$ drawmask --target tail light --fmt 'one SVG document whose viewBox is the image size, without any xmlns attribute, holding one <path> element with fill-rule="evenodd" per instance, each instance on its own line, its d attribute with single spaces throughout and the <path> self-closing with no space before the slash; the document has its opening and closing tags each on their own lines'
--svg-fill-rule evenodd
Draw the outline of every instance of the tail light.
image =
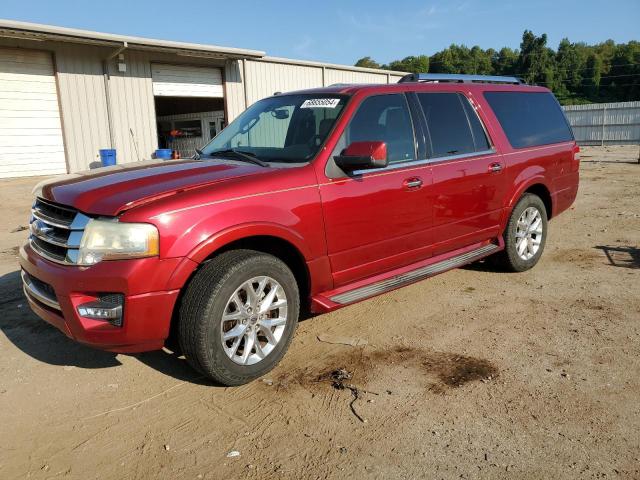
<svg viewBox="0 0 640 480">
<path fill-rule="evenodd" d="M 572 163 L 573 171 L 577 171 L 579 169 L 580 161 L 580 148 L 576 143 L 573 148 L 573 161 Z"/>
</svg>

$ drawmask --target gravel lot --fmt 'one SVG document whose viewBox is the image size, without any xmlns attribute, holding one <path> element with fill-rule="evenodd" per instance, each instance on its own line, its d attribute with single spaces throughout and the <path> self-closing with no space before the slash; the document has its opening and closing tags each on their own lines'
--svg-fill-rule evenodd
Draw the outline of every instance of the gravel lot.
<svg viewBox="0 0 640 480">
<path fill-rule="evenodd" d="M 132 356 L 105 353 L 77 345 L 31 314 L 22 296 L 16 260 L 17 245 L 26 238 L 26 231 L 13 231 L 26 224 L 34 179 L 0 181 L 0 198 L 5 218 L 0 238 L 0 478 L 348 478 L 640 478 L 640 170 L 637 147 L 583 148 L 582 183 L 575 207 L 552 221 L 545 254 L 536 268 L 523 274 L 503 274 L 478 263 L 335 312 L 302 322 L 287 357 L 269 377 L 239 388 L 213 387 L 190 370 L 183 360 L 164 351 Z M 320 342 L 346 336 L 368 342 L 360 347 Z M 345 369 L 353 378 L 341 381 L 336 369 Z"/>
</svg>

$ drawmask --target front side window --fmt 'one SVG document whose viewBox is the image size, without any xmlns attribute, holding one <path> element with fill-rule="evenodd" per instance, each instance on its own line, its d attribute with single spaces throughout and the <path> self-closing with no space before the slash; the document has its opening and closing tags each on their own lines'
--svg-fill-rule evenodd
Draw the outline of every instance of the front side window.
<svg viewBox="0 0 640 480">
<path fill-rule="evenodd" d="M 283 95 L 266 98 L 255 103 L 244 112 L 202 149 L 202 154 L 208 156 L 232 149 L 251 155 L 265 162 L 288 162 L 293 163 L 306 162 L 315 156 L 328 135 L 347 102 L 348 97 L 340 95 L 314 94 L 302 94 L 298 95 Z"/>
<path fill-rule="evenodd" d="M 469 104 L 468 100 L 459 94 L 455 93 L 418 93 L 417 95 L 425 116 L 430 136 L 431 145 L 431 157 L 436 158 L 485 151 L 490 148 L 486 135 L 475 112 Z"/>
<path fill-rule="evenodd" d="M 346 128 L 338 144 L 342 149 L 354 142 L 365 141 L 381 141 L 387 144 L 388 163 L 394 163 L 416 160 L 414 134 L 410 115 L 406 100 L 403 94 L 392 94 L 390 95 L 377 95 L 366 98 L 361 104 Z"/>
<path fill-rule="evenodd" d="M 559 143 L 573 140 L 573 135 L 560 106 L 551 93 L 539 92 L 485 92 L 485 97 L 499 121 L 512 147 L 521 148 Z"/>
</svg>

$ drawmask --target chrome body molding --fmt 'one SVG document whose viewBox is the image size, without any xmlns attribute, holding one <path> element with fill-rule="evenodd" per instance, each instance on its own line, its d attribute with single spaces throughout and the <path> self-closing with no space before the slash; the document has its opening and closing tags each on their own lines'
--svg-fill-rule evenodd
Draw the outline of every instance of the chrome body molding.
<svg viewBox="0 0 640 480">
<path fill-rule="evenodd" d="M 330 297 L 331 301 L 343 305 L 353 303 L 400 287 L 435 275 L 444 271 L 464 265 L 488 255 L 500 249 L 496 244 L 490 244 L 457 256 L 432 264 L 362 287 Z"/>
<path fill-rule="evenodd" d="M 352 175 L 361 175 L 369 173 L 375 173 L 423 165 L 447 161 L 466 159 L 467 158 L 491 155 L 496 153 L 495 148 L 482 151 L 476 151 L 462 154 L 439 157 L 434 157 L 427 159 L 399 162 L 390 164 L 386 167 L 380 168 L 356 170 L 352 172 Z"/>
<path fill-rule="evenodd" d="M 40 288 L 24 270 L 21 273 L 24 293 L 28 298 L 32 298 L 49 307 L 60 311 L 61 308 L 56 298 L 49 293 Z"/>
</svg>

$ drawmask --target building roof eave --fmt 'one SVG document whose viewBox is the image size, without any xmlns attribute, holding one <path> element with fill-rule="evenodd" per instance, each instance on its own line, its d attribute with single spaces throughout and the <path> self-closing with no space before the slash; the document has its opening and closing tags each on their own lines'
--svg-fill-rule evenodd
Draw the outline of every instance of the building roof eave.
<svg viewBox="0 0 640 480">
<path fill-rule="evenodd" d="M 0 19 L 0 37 L 5 37 L 38 41 L 45 40 L 106 46 L 114 46 L 126 43 L 129 49 L 159 51 L 189 55 L 228 59 L 253 58 L 263 58 L 266 53 L 262 51 L 220 46 L 154 39 L 89 31 L 85 30 L 62 27 L 10 20 Z"/>
</svg>

